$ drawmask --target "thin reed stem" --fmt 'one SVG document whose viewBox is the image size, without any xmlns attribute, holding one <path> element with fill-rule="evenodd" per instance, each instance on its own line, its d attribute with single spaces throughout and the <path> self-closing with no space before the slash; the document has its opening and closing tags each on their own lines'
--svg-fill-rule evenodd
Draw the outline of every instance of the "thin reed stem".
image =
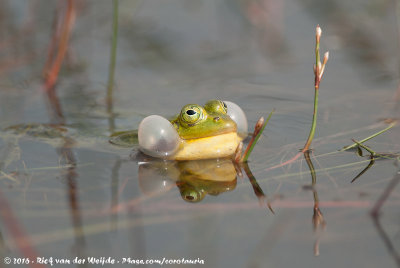
<svg viewBox="0 0 400 268">
<path fill-rule="evenodd" d="M 316 44 L 315 48 L 316 62 L 314 66 L 315 83 L 314 84 L 315 93 L 314 96 L 314 107 L 312 123 L 309 135 L 304 147 L 302 150 L 303 153 L 309 150 L 309 146 L 310 147 L 315 134 L 316 127 L 317 121 L 318 103 L 319 87 L 325 68 L 327 62 L 329 57 L 329 53 L 327 52 L 324 54 L 323 63 L 321 63 L 320 58 L 320 50 L 319 52 L 320 44 L 320 39 L 322 32 L 321 27 L 320 29 L 319 24 L 316 28 Z"/>
<path fill-rule="evenodd" d="M 107 112 L 110 118 L 109 123 L 110 132 L 114 132 L 115 126 L 113 112 L 113 91 L 115 76 L 116 59 L 117 51 L 118 28 L 118 0 L 113 0 L 113 11 L 112 34 L 111 46 L 110 57 L 110 61 L 108 77 L 107 90 L 106 102 L 107 108 Z"/>
<path fill-rule="evenodd" d="M 360 144 L 361 144 L 381 134 L 385 132 L 390 129 L 396 125 L 396 122 L 395 122 L 393 123 L 392 123 L 386 128 L 366 138 L 360 141 L 357 142 Z M 343 151 L 351 149 L 359 145 L 356 143 L 352 143 L 354 144 L 345 147 L 340 150 L 341 151 Z"/>
<path fill-rule="evenodd" d="M 248 159 L 254 147 L 264 130 L 271 117 L 275 110 L 274 108 L 269 115 L 266 121 L 264 123 L 264 119 L 265 118 L 261 117 L 256 124 L 255 129 L 253 133 L 252 139 L 250 141 L 245 151 L 241 160 L 241 162 L 247 162 Z"/>
</svg>

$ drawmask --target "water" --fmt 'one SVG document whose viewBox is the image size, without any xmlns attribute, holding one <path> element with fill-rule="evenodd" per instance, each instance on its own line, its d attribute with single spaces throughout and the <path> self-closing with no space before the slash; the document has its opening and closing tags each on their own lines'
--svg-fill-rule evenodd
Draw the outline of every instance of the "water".
<svg viewBox="0 0 400 268">
<path fill-rule="evenodd" d="M 315 1 L 155 1 L 120 1 L 118 42 L 113 105 L 114 121 L 110 120 L 106 105 L 106 92 L 111 46 L 112 3 L 108 1 L 80 1 L 75 4 L 76 19 L 70 36 L 68 49 L 56 85 L 56 98 L 59 102 L 59 114 L 43 92 L 42 72 L 47 60 L 54 16 L 65 12 L 66 4 L 38 0 L 28 4 L 24 1 L 3 1 L 0 5 L 3 20 L 0 26 L 0 125 L 2 129 L 18 124 L 65 122 L 66 131 L 58 138 L 20 136 L 3 130 L 0 136 L 1 187 L 0 262 L 5 258 L 26 258 L 36 262 L 35 256 L 71 260 L 71 267 L 88 267 L 86 256 L 114 258 L 118 267 L 128 259 L 202 259 L 207 267 L 399 267 L 399 212 L 399 189 L 394 186 L 376 221 L 369 214 L 375 203 L 394 179 L 398 170 L 394 160 L 379 160 L 353 183 L 349 182 L 368 165 L 369 160 L 350 152 L 337 152 L 354 138 L 360 140 L 386 127 L 382 119 L 399 117 L 395 98 L 398 80 L 398 8 L 393 3 L 337 0 L 322 3 Z M 187 103 L 204 103 L 213 97 L 232 101 L 244 108 L 251 128 L 260 116 L 267 116 L 272 109 L 276 111 L 250 158 L 249 167 L 256 180 L 237 177 L 230 162 L 190 163 L 183 164 L 155 162 L 144 164 L 145 160 L 136 157 L 137 149 L 117 147 L 108 143 L 110 132 L 135 129 L 143 117 L 152 114 L 167 116 L 175 114 Z M 293 157 L 304 144 L 311 124 L 313 97 L 314 28 L 318 23 L 322 28 L 321 51 L 330 50 L 330 58 L 321 84 L 318 122 L 312 159 L 316 172 L 316 184 L 311 188 L 311 175 L 303 156 L 289 166 L 269 169 Z M 399 128 L 395 127 L 365 144 L 379 152 L 400 152 Z M 316 195 L 323 218 L 315 231 L 312 222 Z M 72 263 L 75 258 L 86 259 L 86 264 Z"/>
</svg>

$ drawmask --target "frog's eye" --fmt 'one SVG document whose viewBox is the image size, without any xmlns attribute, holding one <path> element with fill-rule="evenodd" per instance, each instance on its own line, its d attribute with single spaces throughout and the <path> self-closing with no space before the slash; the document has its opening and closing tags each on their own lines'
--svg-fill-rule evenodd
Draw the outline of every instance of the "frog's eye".
<svg viewBox="0 0 400 268">
<path fill-rule="evenodd" d="M 238 133 L 244 136 L 247 136 L 248 132 L 248 125 L 247 118 L 245 114 L 241 108 L 236 104 L 232 102 L 228 101 L 223 101 L 227 108 L 227 113 L 231 118 L 231 119 L 235 121 L 237 125 L 237 129 Z"/>
<path fill-rule="evenodd" d="M 204 106 L 204 107 L 207 112 L 216 113 L 221 113 L 226 114 L 227 112 L 227 106 L 223 101 L 219 100 L 209 100 Z"/>
<path fill-rule="evenodd" d="M 160 158 L 167 157 L 174 154 L 178 150 L 181 141 L 179 136 L 176 130 L 168 120 L 160 116 L 156 115 L 152 115 L 143 119 L 139 125 L 138 134 L 138 139 L 140 150 L 146 154 L 151 156 Z"/>
<path fill-rule="evenodd" d="M 188 124 L 193 125 L 200 121 L 202 118 L 203 120 L 204 114 L 202 109 L 200 106 L 192 104 L 184 106 L 181 112 L 180 116 L 183 121 L 184 122 Z"/>
<path fill-rule="evenodd" d="M 184 200 L 188 202 L 194 203 L 199 202 L 205 197 L 205 193 L 203 191 L 194 189 L 194 188 L 189 187 L 191 188 L 185 189 L 181 189 L 181 195 Z"/>
</svg>

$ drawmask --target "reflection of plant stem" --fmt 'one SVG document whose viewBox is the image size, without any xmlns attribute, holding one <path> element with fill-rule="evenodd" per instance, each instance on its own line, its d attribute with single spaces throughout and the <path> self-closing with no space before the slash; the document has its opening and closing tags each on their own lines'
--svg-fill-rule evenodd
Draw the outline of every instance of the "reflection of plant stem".
<svg viewBox="0 0 400 268">
<path fill-rule="evenodd" d="M 315 134 L 317 119 L 318 103 L 319 87 L 324 71 L 327 62 L 329 57 L 329 53 L 327 51 L 324 55 L 323 62 L 321 65 L 320 58 L 319 46 L 320 44 L 320 38 L 322 33 L 321 29 L 318 24 L 316 31 L 316 45 L 315 49 L 316 59 L 316 63 L 314 66 L 315 83 L 314 86 L 315 90 L 314 101 L 314 107 L 312 125 L 310 131 L 309 136 L 303 149 L 302 148 L 302 152 L 308 151 L 312 141 Z"/>
<path fill-rule="evenodd" d="M 309 155 L 309 151 L 308 151 L 304 153 L 304 156 L 306 160 L 306 162 L 310 170 L 310 172 L 312 180 L 312 186 L 313 188 L 316 184 L 316 174 L 315 169 Z M 318 203 L 318 200 L 317 201 Z"/>
<path fill-rule="evenodd" d="M 392 128 L 392 127 L 396 125 L 396 122 L 392 123 L 386 128 L 366 138 L 358 142 L 361 144 L 381 134 Z M 340 150 L 341 151 L 343 151 L 354 148 L 355 147 L 359 144 L 355 143 L 352 143 L 354 144 L 345 147 Z"/>
<path fill-rule="evenodd" d="M 4 259 L 4 256 L 5 258 L 7 252 L 9 252 L 9 249 L 8 249 L 4 240 L 2 232 L 0 230 L 0 258 Z"/>
<path fill-rule="evenodd" d="M 396 262 L 399 267 L 400 267 L 400 257 L 390 239 L 382 227 L 380 223 L 379 217 L 379 212 L 381 208 L 393 190 L 399 182 L 400 180 L 400 169 L 399 171 L 398 169 L 396 174 L 392 179 L 374 206 L 371 211 L 371 215 L 373 223 L 374 223 L 376 228 L 386 247 L 390 254 Z M 397 164 L 399 163 L 398 161 Z"/>
<path fill-rule="evenodd" d="M 122 162 L 119 158 L 115 163 L 112 169 L 111 174 L 111 178 L 112 182 L 111 187 L 111 209 L 117 206 L 118 205 L 119 193 L 118 195 L 119 189 L 119 171 L 121 167 Z M 118 215 L 117 213 L 113 214 L 115 215 L 111 214 L 111 221 L 110 219 L 111 226 L 111 230 L 117 231 L 118 227 Z"/>
<path fill-rule="evenodd" d="M 264 193 L 262 189 L 259 185 L 256 179 L 252 173 L 249 167 L 247 162 L 244 162 L 242 166 L 253 188 L 253 190 L 255 194 L 259 200 L 261 206 L 264 202 L 264 200 L 266 200 L 269 210 L 274 214 L 275 214 L 268 199 Z"/>
<path fill-rule="evenodd" d="M 371 215 L 374 217 L 378 217 L 379 216 L 378 214 L 381 208 L 387 199 L 390 195 L 393 190 L 399 182 L 400 180 L 400 170 L 398 170 L 396 174 L 390 182 L 389 184 L 377 201 L 371 211 Z"/>
<path fill-rule="evenodd" d="M 24 231 L 19 222 L 15 216 L 7 200 L 0 190 L 0 215 L 8 231 L 13 238 L 16 245 L 19 249 L 24 257 L 32 260 L 39 256 L 40 256 L 33 247 L 30 239 L 28 235 Z M 44 267 L 46 266 L 36 263 L 29 263 L 30 267 Z"/>
<path fill-rule="evenodd" d="M 106 101 L 107 105 L 107 111 L 109 115 L 109 126 L 110 132 L 113 132 L 115 127 L 113 111 L 113 92 L 114 80 L 116 61 L 117 46 L 118 30 L 118 0 L 113 0 L 113 11 L 112 34 L 111 48 L 110 57 L 110 61 L 108 78 L 107 89 L 107 97 Z"/>
<path fill-rule="evenodd" d="M 309 151 L 305 151 L 304 154 L 308 167 L 309 167 L 312 180 L 312 188 L 314 200 L 314 206 L 313 211 L 314 211 L 312 219 L 313 226 L 314 232 L 317 232 L 319 227 L 321 227 L 323 231 L 326 226 L 326 221 L 325 221 L 322 213 L 319 207 L 319 201 L 318 194 L 315 187 L 316 185 L 316 174 L 314 166 L 311 160 L 309 155 Z M 314 245 L 314 255 L 317 256 L 319 255 L 319 247 L 320 235 L 318 235 L 316 241 Z"/>
<path fill-rule="evenodd" d="M 316 174 L 314 166 L 311 160 L 309 155 L 309 151 L 306 151 L 304 154 L 305 159 L 308 166 L 309 167 L 312 180 L 312 189 L 314 197 L 314 207 L 318 208 L 319 206 L 319 201 L 317 191 L 315 190 L 316 182 Z"/>
<path fill-rule="evenodd" d="M 394 259 L 396 262 L 398 267 L 400 267 L 400 257 L 396 251 L 396 250 L 393 244 L 381 225 L 379 219 L 379 217 L 372 217 L 372 220 L 375 226 L 378 233 L 382 239 L 387 249 L 390 254 Z"/>
<path fill-rule="evenodd" d="M 370 158 L 371 160 L 367 166 L 367 167 L 362 170 L 357 176 L 352 179 L 351 183 L 352 183 L 357 179 L 363 175 L 368 169 L 372 167 L 375 162 L 375 159 L 373 155 L 371 155 Z"/>
<path fill-rule="evenodd" d="M 70 210 L 72 221 L 74 227 L 75 237 L 75 243 L 78 256 L 81 257 L 85 255 L 81 253 L 85 245 L 85 238 L 82 223 L 81 210 L 79 205 L 78 192 L 78 184 L 76 179 L 78 175 L 76 172 L 76 160 L 72 151 L 71 146 L 72 141 L 67 139 L 62 147 L 58 151 L 59 155 L 65 159 L 66 165 L 68 167 L 66 170 L 66 175 L 65 175 L 68 185 L 67 191 Z"/>
<path fill-rule="evenodd" d="M 248 159 L 255 145 L 263 132 L 271 117 L 275 110 L 274 108 L 269 115 L 266 121 L 264 123 L 264 118 L 262 117 L 257 121 L 252 137 L 243 155 L 241 162 L 247 162 Z"/>
</svg>

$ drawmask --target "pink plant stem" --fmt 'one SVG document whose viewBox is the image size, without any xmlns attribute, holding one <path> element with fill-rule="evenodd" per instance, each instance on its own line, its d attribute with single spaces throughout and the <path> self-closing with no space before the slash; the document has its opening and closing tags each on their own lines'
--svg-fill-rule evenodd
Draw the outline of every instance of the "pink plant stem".
<svg viewBox="0 0 400 268">
<path fill-rule="evenodd" d="M 75 9 L 74 0 L 68 0 L 68 4 L 67 9 L 62 26 L 58 42 L 58 50 L 55 56 L 54 60 L 50 66 L 48 71 L 45 71 L 46 78 L 45 81 L 45 89 L 46 91 L 50 90 L 54 90 L 54 86 L 57 80 L 60 69 L 68 47 L 68 43 L 71 31 L 74 24 L 75 18 Z M 49 56 L 53 54 L 52 52 L 49 52 Z M 57 29 L 54 33 L 57 34 Z"/>
</svg>

